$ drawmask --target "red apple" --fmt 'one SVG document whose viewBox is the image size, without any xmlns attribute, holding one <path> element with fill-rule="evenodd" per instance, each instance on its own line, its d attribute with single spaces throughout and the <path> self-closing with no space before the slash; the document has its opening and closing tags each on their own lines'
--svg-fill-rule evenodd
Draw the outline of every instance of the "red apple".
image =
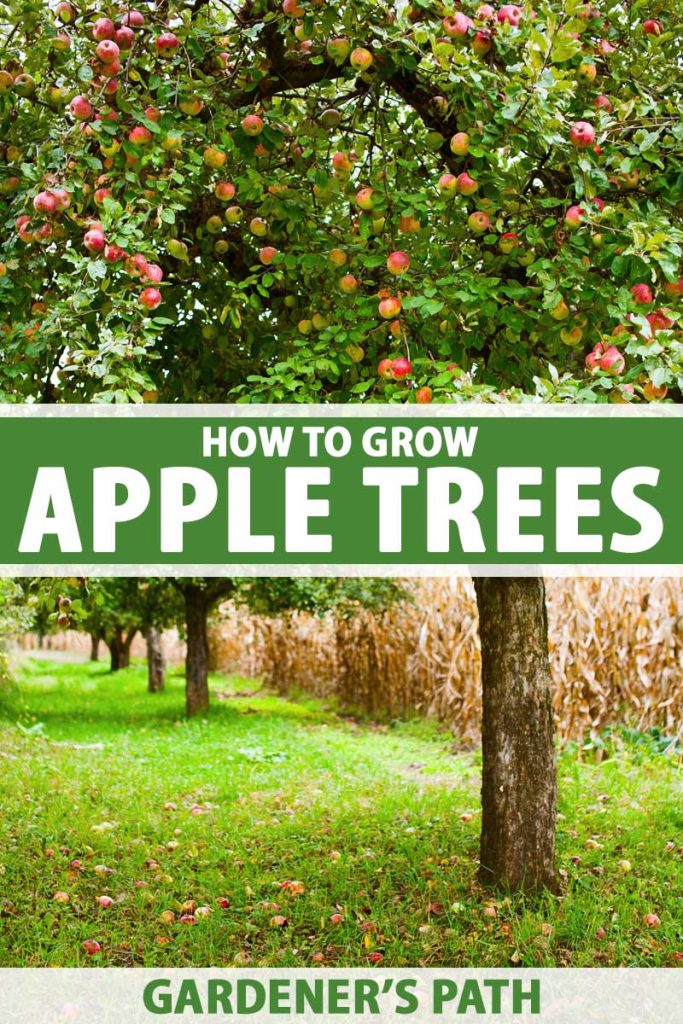
<svg viewBox="0 0 683 1024">
<path fill-rule="evenodd" d="M 456 194 L 458 186 L 456 176 L 447 172 L 446 174 L 441 175 L 437 183 L 437 187 L 440 193 L 444 196 L 453 196 Z"/>
<path fill-rule="evenodd" d="M 674 297 L 683 295 L 683 277 L 681 277 L 676 281 L 668 281 L 664 284 L 663 289 L 666 294 Z"/>
<path fill-rule="evenodd" d="M 98 206 L 103 204 L 106 198 L 111 198 L 112 194 L 111 189 L 102 187 L 97 189 L 94 194 L 93 198 L 95 202 Z"/>
<path fill-rule="evenodd" d="M 470 176 L 467 172 L 463 172 L 456 178 L 457 185 L 457 189 L 463 196 L 469 196 L 475 193 L 478 189 L 478 182 Z"/>
<path fill-rule="evenodd" d="M 101 947 L 100 943 L 95 940 L 89 939 L 83 942 L 83 947 L 88 956 L 94 955 L 101 952 Z"/>
<path fill-rule="evenodd" d="M 476 32 L 472 41 L 472 49 L 474 53 L 480 56 L 484 56 L 491 50 L 493 43 L 491 31 L 483 29 Z"/>
<path fill-rule="evenodd" d="M 484 233 L 490 229 L 491 224 L 490 219 L 486 213 L 482 211 L 474 211 L 468 218 L 468 225 L 471 230 L 476 233 Z"/>
<path fill-rule="evenodd" d="M 517 27 L 522 17 L 522 12 L 521 8 L 515 5 L 506 5 L 508 4 L 502 6 L 497 13 L 497 21 L 500 23 L 507 23 L 514 27 Z"/>
<path fill-rule="evenodd" d="M 455 155 L 462 156 L 466 155 L 469 151 L 470 145 L 470 137 L 468 133 L 464 132 L 457 132 L 452 137 L 450 141 L 450 149 Z"/>
<path fill-rule="evenodd" d="M 96 46 L 96 53 L 99 60 L 106 64 L 111 64 L 118 60 L 120 51 L 117 43 L 109 39 L 105 39 Z"/>
<path fill-rule="evenodd" d="M 367 71 L 372 64 L 374 59 L 372 54 L 368 49 L 361 47 L 357 47 L 350 53 L 349 60 L 351 67 L 362 72 Z"/>
<path fill-rule="evenodd" d="M 600 369 L 614 376 L 619 376 L 624 372 L 625 366 L 625 360 L 623 354 L 614 346 L 608 346 L 603 352 L 599 363 Z"/>
<path fill-rule="evenodd" d="M 92 32 L 93 37 L 96 41 L 109 40 L 113 40 L 115 36 L 115 26 L 112 20 L 108 18 L 99 18 L 94 22 Z"/>
<path fill-rule="evenodd" d="M 410 260 L 407 254 L 403 251 L 398 250 L 391 253 L 387 260 L 387 268 L 391 274 L 398 276 L 404 274 L 410 268 Z"/>
<path fill-rule="evenodd" d="M 159 283 L 163 280 L 164 274 L 162 268 L 156 264 L 147 264 L 146 268 L 141 274 L 141 279 L 149 281 L 153 283 Z"/>
<path fill-rule="evenodd" d="M 140 147 L 149 145 L 152 141 L 152 133 L 145 127 L 141 125 L 138 125 L 131 130 L 128 135 L 128 141 L 132 144 Z"/>
<path fill-rule="evenodd" d="M 54 194 L 49 191 L 42 191 L 35 196 L 33 202 L 34 209 L 40 213 L 49 216 L 55 212 L 57 204 Z"/>
<path fill-rule="evenodd" d="M 255 114 L 250 114 L 243 119 L 241 123 L 242 128 L 246 135 L 253 137 L 260 135 L 264 127 L 264 123 L 261 117 Z"/>
<path fill-rule="evenodd" d="M 139 303 L 146 309 L 152 311 L 156 309 L 162 302 L 162 296 L 160 291 L 154 287 L 147 287 L 139 294 Z"/>
<path fill-rule="evenodd" d="M 432 402 L 433 394 L 432 389 L 426 385 L 417 390 L 415 397 L 417 404 L 428 404 Z"/>
<path fill-rule="evenodd" d="M 71 196 L 67 189 L 61 187 L 52 190 L 52 194 L 54 197 L 56 205 L 56 209 L 58 212 L 62 212 L 69 208 L 71 201 Z"/>
<path fill-rule="evenodd" d="M 647 304 L 653 302 L 653 294 L 649 285 L 643 283 L 639 283 L 632 286 L 630 289 L 631 294 L 636 302 L 640 304 Z"/>
<path fill-rule="evenodd" d="M 217 169 L 221 167 L 225 164 L 227 158 L 225 153 L 213 147 L 208 147 L 204 149 L 203 157 L 204 163 L 208 168 Z"/>
<path fill-rule="evenodd" d="M 576 121 L 573 125 L 570 131 L 570 142 L 577 148 L 586 149 L 595 142 L 596 133 L 594 127 L 589 123 L 585 121 Z"/>
<path fill-rule="evenodd" d="M 394 359 L 392 365 L 392 374 L 395 379 L 402 379 L 408 376 L 412 371 L 412 366 L 410 361 L 405 357 L 399 357 Z"/>
<path fill-rule="evenodd" d="M 584 212 L 583 208 L 577 205 L 572 205 L 566 211 L 564 220 L 567 227 L 573 229 L 580 227 L 583 219 Z"/>
<path fill-rule="evenodd" d="M 498 245 L 501 252 L 505 254 L 508 254 L 514 250 L 519 244 L 519 240 L 517 234 L 514 232 L 507 232 L 500 236 Z"/>
<path fill-rule="evenodd" d="M 379 362 L 377 370 L 379 376 L 383 379 L 387 380 L 393 378 L 393 361 L 388 358 L 384 358 Z"/>
<path fill-rule="evenodd" d="M 119 245 L 107 244 L 104 251 L 104 259 L 108 262 L 112 263 L 119 262 L 126 257 L 126 252 Z"/>
<path fill-rule="evenodd" d="M 266 246 L 261 248 L 259 254 L 259 258 L 262 264 L 266 265 L 270 265 L 278 254 L 278 250 L 271 246 Z"/>
<path fill-rule="evenodd" d="M 356 202 L 359 208 L 366 211 L 371 210 L 374 204 L 373 194 L 373 189 L 368 187 L 359 190 L 356 195 Z"/>
<path fill-rule="evenodd" d="M 341 291 L 346 294 L 352 294 L 358 289 L 358 280 L 353 274 L 346 274 L 340 279 L 339 286 Z"/>
<path fill-rule="evenodd" d="M 380 300 L 378 307 L 378 314 L 384 319 L 390 320 L 399 315 L 402 307 L 401 300 L 397 297 L 392 296 Z"/>
<path fill-rule="evenodd" d="M 663 30 L 663 26 L 661 21 L 654 19 L 648 19 L 643 22 L 642 27 L 644 34 L 651 35 L 660 35 Z"/>
<path fill-rule="evenodd" d="M 221 201 L 228 202 L 234 198 L 236 191 L 235 187 L 231 182 L 225 181 L 219 181 L 214 188 L 214 195 Z"/>
<path fill-rule="evenodd" d="M 57 5 L 54 12 L 61 22 L 68 25 L 75 18 L 77 13 L 73 6 L 65 0 L 61 0 Z"/>
<path fill-rule="evenodd" d="M 444 32 L 451 38 L 461 38 L 467 35 L 468 31 L 473 27 L 473 22 L 469 17 L 461 12 L 456 12 L 455 14 L 445 17 L 442 23 Z"/>
<path fill-rule="evenodd" d="M 104 248 L 106 242 L 104 232 L 99 228 L 91 228 L 84 236 L 83 243 L 86 249 L 92 253 L 100 253 Z"/>
<path fill-rule="evenodd" d="M 596 98 L 594 102 L 594 106 L 598 109 L 602 109 L 609 113 L 613 110 L 613 105 L 609 97 L 603 94 L 599 94 Z"/>
<path fill-rule="evenodd" d="M 142 28 L 145 24 L 145 19 L 144 14 L 137 10 L 129 10 L 122 16 L 121 21 L 124 26 L 130 26 L 134 28 Z"/>
<path fill-rule="evenodd" d="M 115 36 L 115 41 L 121 51 L 128 51 L 132 48 L 135 38 L 135 34 L 132 28 L 125 25 L 117 29 Z"/>
<path fill-rule="evenodd" d="M 177 51 L 180 44 L 177 36 L 171 32 L 164 32 L 157 37 L 155 41 L 155 46 L 159 55 L 163 57 L 172 57 Z"/>
<path fill-rule="evenodd" d="M 110 896 L 106 895 L 101 895 L 96 898 L 97 904 L 101 907 L 106 909 L 113 905 L 114 901 Z"/>
<path fill-rule="evenodd" d="M 70 112 L 75 119 L 83 121 L 91 118 L 94 112 L 93 108 L 87 98 L 82 95 L 76 95 L 71 101 L 69 105 Z"/>
<path fill-rule="evenodd" d="M 302 18 L 305 12 L 304 8 L 300 6 L 298 0 L 283 0 L 282 5 L 282 12 L 293 18 Z"/>
</svg>

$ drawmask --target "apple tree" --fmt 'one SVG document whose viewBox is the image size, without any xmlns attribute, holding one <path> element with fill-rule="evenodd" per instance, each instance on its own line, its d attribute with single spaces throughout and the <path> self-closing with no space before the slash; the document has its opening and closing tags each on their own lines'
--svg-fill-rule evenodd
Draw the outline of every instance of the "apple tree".
<svg viewBox="0 0 683 1024">
<path fill-rule="evenodd" d="M 681 328 L 683 209 L 680 6 L 677 0 L 540 0 L 519 4 L 294 0 L 206 0 L 86 6 L 62 0 L 48 18 L 39 0 L 11 0 L 4 7 L 0 61 L 0 332 L 0 399 L 7 401 L 461 402 L 468 401 L 680 402 L 683 367 Z M 555 780 L 543 580 L 478 580 L 484 675 L 483 879 L 531 888 L 553 884 Z"/>
</svg>

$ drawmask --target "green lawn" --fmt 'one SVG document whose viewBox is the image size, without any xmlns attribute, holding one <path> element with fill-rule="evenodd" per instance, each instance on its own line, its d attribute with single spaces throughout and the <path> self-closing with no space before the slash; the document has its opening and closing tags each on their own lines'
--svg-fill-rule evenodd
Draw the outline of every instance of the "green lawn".
<svg viewBox="0 0 683 1024">
<path fill-rule="evenodd" d="M 599 764 L 591 755 L 564 752 L 560 759 L 559 859 L 565 886 L 560 899 L 495 898 L 495 918 L 483 913 L 494 901 L 476 885 L 479 767 L 477 755 L 453 752 L 453 737 L 422 721 L 379 727 L 345 718 L 315 700 L 286 701 L 245 680 L 213 677 L 212 690 L 223 693 L 206 721 L 183 722 L 183 677 L 173 676 L 164 695 L 147 695 L 144 665 L 111 676 L 105 667 L 31 660 L 22 664 L 17 685 L 0 689 L 0 966 L 226 966 L 365 965 L 381 956 L 385 966 L 542 966 L 675 965 L 681 961 L 683 804 L 677 763 L 647 742 L 611 745 Z M 186 900 L 212 912 L 181 923 Z M 88 958 L 82 945 L 88 939 L 98 940 L 102 951 Z M 647 913 L 659 915 L 659 928 L 644 924 Z M 104 909 L 95 900 L 102 895 L 114 898 Z"/>
</svg>

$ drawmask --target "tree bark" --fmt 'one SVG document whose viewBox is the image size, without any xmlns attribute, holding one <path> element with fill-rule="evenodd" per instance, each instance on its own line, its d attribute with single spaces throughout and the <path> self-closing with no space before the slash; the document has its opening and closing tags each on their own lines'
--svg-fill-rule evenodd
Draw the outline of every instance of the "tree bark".
<svg viewBox="0 0 683 1024">
<path fill-rule="evenodd" d="M 130 651 L 133 639 L 137 631 L 131 629 L 125 637 L 122 631 L 118 631 L 110 636 L 107 642 L 109 647 L 111 656 L 110 667 L 111 673 L 130 667 Z"/>
<path fill-rule="evenodd" d="M 90 662 L 99 662 L 99 650 L 101 638 L 98 634 L 91 634 L 90 636 L 91 642 Z"/>
<path fill-rule="evenodd" d="M 197 585 L 189 584 L 184 588 L 187 650 L 186 659 L 186 712 L 188 717 L 207 712 L 209 705 L 208 672 L 209 651 L 208 646 L 207 623 L 209 604 L 205 591 Z"/>
<path fill-rule="evenodd" d="M 557 785 L 544 581 L 539 577 L 521 578 L 475 578 L 482 654 L 483 710 L 482 731 L 483 767 L 482 794 L 482 827 L 480 851 L 480 879 L 485 885 L 527 890 L 556 889 L 555 856 L 556 796 Z"/>
<path fill-rule="evenodd" d="M 152 693 L 160 692 L 165 688 L 166 666 L 161 639 L 161 635 L 157 629 L 150 626 L 146 632 L 148 673 L 148 691 Z"/>
</svg>

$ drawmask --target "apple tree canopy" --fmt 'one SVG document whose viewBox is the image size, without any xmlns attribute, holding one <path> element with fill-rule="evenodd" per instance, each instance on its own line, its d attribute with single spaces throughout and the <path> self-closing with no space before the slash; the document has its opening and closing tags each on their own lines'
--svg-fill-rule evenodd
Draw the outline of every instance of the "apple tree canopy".
<svg viewBox="0 0 683 1024">
<path fill-rule="evenodd" d="M 683 362 L 681 337 L 683 154 L 680 0 L 599 1 L 541 0 L 516 5 L 356 0 L 204 0 L 127 4 L 12 0 L 0 9 L 0 400 L 16 401 L 398 401 L 522 400 L 625 401 L 680 400 Z"/>
</svg>

